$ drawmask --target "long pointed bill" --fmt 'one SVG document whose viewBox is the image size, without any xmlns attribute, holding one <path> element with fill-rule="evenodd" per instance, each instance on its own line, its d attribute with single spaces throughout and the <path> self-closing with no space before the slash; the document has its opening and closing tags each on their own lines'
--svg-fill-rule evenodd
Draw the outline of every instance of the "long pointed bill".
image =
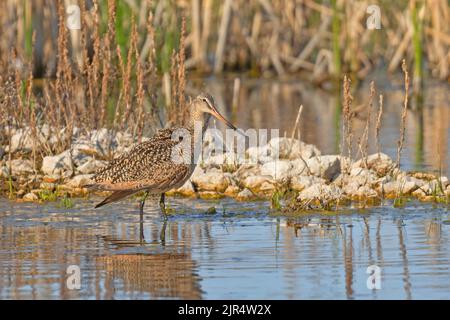
<svg viewBox="0 0 450 320">
<path fill-rule="evenodd" d="M 211 113 L 212 115 L 218 119 L 223 122 L 228 126 L 233 129 L 237 131 L 238 129 L 230 122 L 223 116 L 214 108 Z"/>
<path fill-rule="evenodd" d="M 247 136 L 247 135 L 237 128 L 229 121 L 222 115 L 221 115 L 213 106 L 211 114 L 216 118 L 221 121 L 234 130 L 241 135 L 245 137 Z"/>
</svg>

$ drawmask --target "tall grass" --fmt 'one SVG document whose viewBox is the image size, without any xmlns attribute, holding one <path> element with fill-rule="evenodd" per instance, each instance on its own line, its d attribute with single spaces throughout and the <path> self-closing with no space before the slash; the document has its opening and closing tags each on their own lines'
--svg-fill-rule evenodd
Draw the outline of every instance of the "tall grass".
<svg viewBox="0 0 450 320">
<path fill-rule="evenodd" d="M 448 3 L 444 0 L 417 1 L 413 0 L 390 3 L 382 0 L 372 1 L 365 0 L 353 1 L 331 0 L 326 1 L 298 0 L 271 1 L 267 0 L 244 0 L 222 1 L 202 0 L 184 1 L 180 0 L 164 1 L 120 1 L 104 0 L 84 1 L 78 0 L 83 17 L 82 30 L 68 34 L 69 56 L 93 59 L 97 44 L 94 40 L 107 33 L 115 41 L 114 50 L 118 46 L 126 64 L 129 42 L 133 28 L 131 16 L 135 17 L 138 36 L 137 41 L 141 56 L 148 55 L 148 36 L 146 28 L 146 17 L 152 13 L 157 65 L 160 75 L 170 72 L 172 51 L 178 48 L 180 33 L 180 16 L 186 16 L 186 68 L 203 72 L 251 71 L 252 76 L 305 72 L 313 75 L 312 79 L 319 83 L 343 73 L 351 74 L 352 80 L 365 77 L 382 59 L 390 63 L 389 70 L 396 71 L 403 57 L 407 57 L 407 63 L 414 63 L 414 79 L 420 82 L 427 71 L 438 79 L 446 80 L 450 73 L 447 53 L 449 42 L 448 36 L 450 15 Z M 32 35 L 33 31 L 37 32 L 34 73 L 38 77 L 56 73 L 54 62 L 58 52 L 54 35 L 57 35 L 58 6 L 55 0 L 43 0 L 27 1 L 5 0 L 0 3 L 0 29 L 2 36 L 0 43 L 0 58 L 5 62 L 11 48 L 15 48 L 21 58 L 30 58 Z M 381 10 L 381 30 L 370 30 L 365 26 L 369 15 L 365 12 L 369 5 L 379 5 Z M 79 33 L 84 37 L 85 45 L 76 45 Z"/>
</svg>

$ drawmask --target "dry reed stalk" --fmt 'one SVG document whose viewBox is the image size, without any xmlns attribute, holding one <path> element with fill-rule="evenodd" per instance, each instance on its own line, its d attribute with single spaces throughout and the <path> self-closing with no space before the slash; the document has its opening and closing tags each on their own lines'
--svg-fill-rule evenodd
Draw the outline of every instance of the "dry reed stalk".
<svg viewBox="0 0 450 320">
<path fill-rule="evenodd" d="M 114 0 L 108 0 L 108 20 L 107 24 L 108 26 L 106 35 L 104 39 L 104 46 L 103 50 L 104 54 L 102 66 L 101 96 L 100 97 L 100 112 L 99 125 L 106 126 L 105 119 L 108 107 L 107 103 L 108 97 L 111 91 L 110 86 L 112 83 L 111 74 L 110 70 L 113 69 L 112 60 L 115 56 L 114 55 L 115 51 L 112 49 L 115 43 L 115 33 L 116 11 L 116 5 Z"/>
<path fill-rule="evenodd" d="M 191 25 L 192 35 L 192 52 L 194 63 L 198 63 L 201 59 L 201 34 L 200 11 L 200 0 L 192 0 L 191 17 L 191 21 L 192 27 Z"/>
<path fill-rule="evenodd" d="M 95 127 L 95 122 L 96 124 L 102 113 L 96 112 L 96 107 L 99 91 L 100 86 L 98 85 L 100 76 L 101 62 L 103 58 L 101 43 L 101 39 L 99 29 L 99 11 L 98 0 L 93 0 L 93 9 L 92 14 L 93 16 L 91 38 L 93 45 L 93 53 L 91 62 L 88 69 L 88 83 L 89 103 L 87 106 L 86 110 L 83 111 L 85 114 L 91 129 Z"/>
<path fill-rule="evenodd" d="M 65 124 L 69 125 L 73 116 L 72 101 L 70 92 L 72 88 L 71 85 L 72 72 L 68 57 L 67 40 L 67 33 L 65 25 L 65 9 L 61 0 L 58 0 L 58 37 L 57 41 L 58 51 L 58 56 L 57 60 L 55 89 L 56 89 L 55 95 L 57 102 L 57 108 L 65 109 L 63 113 L 65 119 Z"/>
<path fill-rule="evenodd" d="M 200 56 L 199 58 L 200 60 L 199 62 L 202 69 L 206 66 L 207 62 L 208 42 L 210 33 L 211 23 L 212 0 L 203 0 L 202 5 L 203 3 L 203 19 L 202 17 L 203 25 L 201 37 Z"/>
<path fill-rule="evenodd" d="M 120 90 L 119 98 L 117 100 L 113 122 L 113 126 L 115 127 L 118 123 L 120 121 L 121 107 L 120 108 L 123 95 L 123 90 L 124 89 Z M 119 69 L 123 79 L 125 72 L 125 68 L 122 55 L 120 46 L 118 44 L 116 47 L 116 54 L 118 59 Z"/>
<path fill-rule="evenodd" d="M 177 124 L 179 123 L 180 117 L 176 110 L 176 106 L 178 103 L 178 94 L 177 87 L 178 89 L 177 79 L 178 81 L 177 74 L 177 70 L 179 62 L 178 61 L 179 57 L 174 49 L 171 58 L 170 78 L 171 100 L 169 106 L 167 109 L 167 118 L 168 122 L 172 125 L 176 123 Z"/>
<path fill-rule="evenodd" d="M 295 133 L 299 124 L 301 116 L 303 109 L 303 105 L 300 105 L 295 122 L 294 127 L 291 134 L 291 138 L 292 140 L 295 136 Z M 300 133 L 300 130 L 299 131 Z"/>
<path fill-rule="evenodd" d="M 131 112 L 132 98 L 132 83 L 131 85 L 132 70 L 133 62 L 132 64 L 133 54 L 137 49 L 137 26 L 133 15 L 131 24 L 132 26 L 131 37 L 127 57 L 126 73 L 123 76 L 123 94 L 125 106 L 125 111 L 123 117 L 122 125 L 122 129 L 124 129 L 128 122 L 129 117 Z"/>
<path fill-rule="evenodd" d="M 351 94 L 351 81 L 346 74 L 344 77 L 343 92 L 343 140 L 344 138 L 343 145 L 343 149 L 346 143 L 347 147 L 347 155 L 351 160 L 352 156 L 352 148 L 353 130 L 352 125 L 353 113 L 351 109 L 353 98 Z"/>
<path fill-rule="evenodd" d="M 184 15 L 182 21 L 180 39 L 179 49 L 178 53 L 174 50 L 172 54 L 170 72 L 171 102 L 167 111 L 167 118 L 169 126 L 174 124 L 181 125 L 186 123 L 188 116 L 188 106 L 185 99 L 185 32 L 186 28 Z M 166 83 L 165 87 L 167 87 Z"/>
<path fill-rule="evenodd" d="M 375 95 L 375 85 L 374 81 L 371 81 L 370 85 L 370 89 L 369 102 L 367 112 L 367 116 L 365 128 L 363 135 L 362 155 L 366 169 L 368 166 L 367 162 L 368 152 L 369 142 L 370 124 L 371 116 L 373 105 L 373 99 Z"/>
<path fill-rule="evenodd" d="M 397 144 L 398 145 L 397 152 L 397 158 L 396 165 L 398 169 L 400 167 L 401 153 L 402 151 L 405 138 L 406 123 L 407 109 L 408 105 L 409 87 L 410 81 L 409 74 L 407 68 L 405 59 L 403 59 L 402 64 L 402 70 L 404 74 L 404 87 L 405 91 L 404 100 L 401 117 L 400 130 L 400 137 Z"/>
<path fill-rule="evenodd" d="M 24 102 L 21 93 L 22 84 L 20 71 L 18 67 L 14 67 L 14 81 L 15 87 L 14 85 L 16 100 L 17 98 L 17 108 L 13 110 L 14 112 L 14 117 L 19 123 L 21 122 L 23 118 L 24 106 Z M 17 52 L 14 48 L 11 53 L 12 58 L 15 63 L 19 60 Z"/>
<path fill-rule="evenodd" d="M 36 175 L 38 171 L 37 168 L 37 144 L 39 144 L 39 139 L 37 131 L 36 114 L 36 110 L 32 103 L 33 103 L 32 99 L 33 77 L 33 63 L 34 59 L 33 59 L 35 43 L 36 35 L 33 31 L 32 39 L 31 56 L 29 66 L 29 72 L 27 81 L 26 92 L 26 110 L 28 125 L 31 131 L 32 143 L 32 154 L 33 170 Z"/>
<path fill-rule="evenodd" d="M 223 5 L 223 12 L 219 30 L 218 34 L 217 49 L 216 47 L 215 61 L 214 72 L 219 73 L 222 71 L 224 62 L 224 54 L 226 41 L 228 32 L 228 28 L 232 12 L 232 0 L 226 0 Z"/>
<path fill-rule="evenodd" d="M 49 82 L 47 79 L 44 79 L 43 86 L 43 101 L 45 105 L 49 112 L 47 112 L 47 121 L 53 124 L 53 131 L 56 137 L 56 141 L 55 145 L 53 149 L 49 148 L 48 154 L 53 155 L 56 150 L 60 150 L 63 144 L 63 140 L 61 136 L 61 129 L 62 123 L 61 112 L 54 112 L 56 109 L 54 99 L 51 98 L 50 93 L 51 90 Z M 51 91 L 54 93 L 56 90 Z"/>
<path fill-rule="evenodd" d="M 433 0 L 429 0 L 427 6 L 431 12 L 431 23 L 434 28 L 425 28 L 425 32 L 429 33 L 432 38 L 432 47 L 428 51 L 435 54 L 429 56 L 429 60 L 435 65 L 433 69 L 433 74 L 437 75 L 442 80 L 447 78 L 449 74 L 449 68 L 450 60 L 447 56 L 448 49 L 444 49 L 450 44 L 450 38 L 447 33 L 449 29 L 448 24 L 449 8 L 445 1 L 438 1 L 437 3 Z"/>
<path fill-rule="evenodd" d="M 376 127 L 376 144 L 378 157 L 380 157 L 381 150 L 380 139 L 380 134 L 382 121 L 383 109 L 383 96 L 381 93 L 379 96 L 379 107 L 377 116 Z"/>
<path fill-rule="evenodd" d="M 99 119 L 98 124 L 103 125 L 105 125 L 105 118 L 107 111 L 107 104 L 108 94 L 110 90 L 110 64 L 111 54 L 109 50 L 105 50 L 105 58 L 103 61 L 103 72 L 101 84 L 100 109 L 100 115 Z"/>
<path fill-rule="evenodd" d="M 291 135 L 291 139 L 293 139 L 295 135 L 296 130 L 297 132 L 298 133 L 297 138 L 300 142 L 301 140 L 301 130 L 299 129 L 298 130 L 297 129 L 300 124 L 301 117 L 303 109 L 303 105 L 300 105 L 297 115 L 293 130 L 292 131 Z M 306 161 L 302 155 L 300 153 L 299 157 L 300 159 L 303 163 L 307 171 L 308 175 L 312 174 L 310 169 Z M 290 155 L 292 148 L 293 144 L 293 140 L 289 148 L 289 153 Z"/>
<path fill-rule="evenodd" d="M 240 90 L 241 82 L 240 78 L 236 77 L 234 80 L 233 85 L 233 89 L 232 108 L 232 112 L 235 113 L 237 112 L 239 100 Z"/>
<path fill-rule="evenodd" d="M 145 118 L 144 101 L 145 90 L 144 89 L 144 72 L 139 53 L 137 46 L 136 44 L 135 47 L 136 71 L 136 85 L 137 87 L 136 92 L 136 96 L 137 114 L 135 120 L 135 127 L 133 131 L 133 136 L 138 136 L 138 140 L 140 141 L 142 137 L 144 125 Z"/>
<path fill-rule="evenodd" d="M 148 87 L 151 89 L 147 90 L 148 92 L 150 101 L 151 109 L 151 116 L 153 120 L 156 118 L 158 112 L 157 99 L 157 90 L 155 90 L 158 85 L 158 79 L 156 59 L 155 34 L 153 26 L 153 14 L 151 10 L 149 10 L 148 15 L 146 28 L 147 30 L 147 38 L 149 42 L 148 46 L 149 48 L 148 56 L 147 60 L 147 64 L 145 68 L 145 75 L 148 75 Z M 141 53 L 141 59 L 143 58 L 142 51 Z M 148 7 L 151 7 L 150 2 Z"/>
<path fill-rule="evenodd" d="M 82 76 L 86 75 L 86 70 L 85 68 L 87 63 L 86 62 L 88 58 L 87 39 L 87 30 L 88 26 L 87 19 L 86 5 L 85 1 L 80 1 L 79 5 L 80 9 L 80 22 L 81 32 L 80 39 L 81 61 L 81 65 L 79 65 L 79 71 Z"/>
<path fill-rule="evenodd" d="M 185 99 L 185 81 L 186 83 L 185 74 L 185 58 L 186 60 L 185 51 L 185 45 L 186 23 L 186 19 L 183 14 L 182 19 L 180 39 L 180 44 L 178 56 L 178 63 L 179 63 L 177 71 L 178 93 L 178 106 L 181 116 L 181 123 L 186 124 L 189 112 L 187 106 Z"/>
</svg>

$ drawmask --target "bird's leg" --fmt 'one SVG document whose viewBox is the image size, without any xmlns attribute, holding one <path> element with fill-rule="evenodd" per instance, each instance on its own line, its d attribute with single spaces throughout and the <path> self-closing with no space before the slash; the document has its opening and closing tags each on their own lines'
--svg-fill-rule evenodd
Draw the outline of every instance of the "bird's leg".
<svg viewBox="0 0 450 320">
<path fill-rule="evenodd" d="M 143 210 L 146 198 L 147 198 L 149 192 L 147 191 L 146 191 L 140 203 L 140 240 L 141 244 L 145 239 L 144 236 L 143 223 L 144 219 L 143 214 Z"/>
<path fill-rule="evenodd" d="M 165 206 L 165 193 L 162 193 L 161 195 L 160 202 L 159 202 L 161 210 L 164 216 L 164 220 L 167 220 L 167 214 Z"/>
<path fill-rule="evenodd" d="M 142 245 L 144 243 L 145 239 L 144 235 L 143 220 L 143 216 L 141 213 L 140 218 L 140 244 Z"/>
<path fill-rule="evenodd" d="M 143 213 L 143 212 L 145 201 L 149 193 L 150 192 L 146 191 L 140 203 L 140 213 L 142 217 Z"/>
<path fill-rule="evenodd" d="M 163 223 L 163 224 L 160 234 L 160 240 L 162 245 L 164 246 L 165 244 L 165 236 L 167 223 L 167 219 L 165 219 Z"/>
</svg>

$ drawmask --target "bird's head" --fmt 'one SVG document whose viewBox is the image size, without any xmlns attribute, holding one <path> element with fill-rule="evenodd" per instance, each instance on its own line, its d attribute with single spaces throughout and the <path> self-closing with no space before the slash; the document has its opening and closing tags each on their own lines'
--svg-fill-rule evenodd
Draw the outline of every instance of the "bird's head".
<svg viewBox="0 0 450 320">
<path fill-rule="evenodd" d="M 206 93 L 202 93 L 195 98 L 193 102 L 196 110 L 198 112 L 209 114 L 213 116 L 224 123 L 231 128 L 235 130 L 237 130 L 237 128 L 230 122 L 221 114 L 220 114 L 215 105 L 214 99 L 211 95 Z"/>
</svg>

